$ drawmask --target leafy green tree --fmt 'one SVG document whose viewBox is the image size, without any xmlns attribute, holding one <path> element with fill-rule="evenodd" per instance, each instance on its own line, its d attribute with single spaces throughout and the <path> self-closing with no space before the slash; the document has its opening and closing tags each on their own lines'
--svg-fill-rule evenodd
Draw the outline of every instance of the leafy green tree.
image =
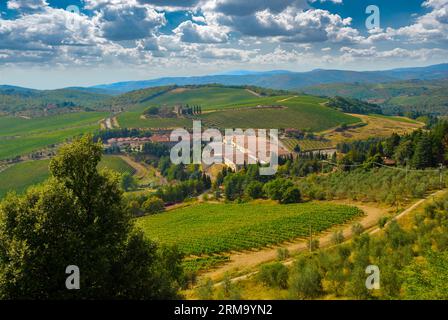
<svg viewBox="0 0 448 320">
<path fill-rule="evenodd" d="M 214 285 L 213 281 L 209 278 L 202 280 L 201 282 L 196 289 L 195 292 L 197 296 L 200 300 L 210 300 L 213 298 L 214 292 Z"/>
<path fill-rule="evenodd" d="M 237 173 L 238 174 L 233 174 L 227 175 L 224 179 L 224 190 L 225 198 L 228 200 L 233 200 L 231 201 L 238 199 L 242 197 L 244 192 L 244 188 L 245 178 L 243 174 Z"/>
<path fill-rule="evenodd" d="M 433 252 L 429 252 L 426 256 L 415 259 L 412 264 L 405 268 L 403 277 L 404 281 L 403 285 L 404 297 L 406 299 L 421 300 L 444 300 L 448 299 L 448 252 L 443 252 L 437 253 Z"/>
<path fill-rule="evenodd" d="M 139 216 L 143 214 L 140 204 L 137 200 L 129 200 L 127 203 L 127 208 L 132 215 L 135 216 Z"/>
<path fill-rule="evenodd" d="M 255 181 L 253 181 L 249 183 L 245 189 L 245 195 L 253 199 L 258 199 L 263 197 L 264 196 L 263 191 L 263 185 L 261 182 Z"/>
<path fill-rule="evenodd" d="M 278 178 L 269 182 L 264 185 L 263 190 L 270 199 L 279 201 L 282 200 L 284 194 L 287 189 L 294 186 L 294 184 L 290 180 L 282 178 Z"/>
<path fill-rule="evenodd" d="M 351 271 L 350 278 L 348 286 L 348 291 L 349 295 L 358 299 L 366 299 L 370 298 L 371 294 L 367 288 L 365 284 L 367 277 L 365 271 L 367 267 L 372 264 L 369 257 L 370 250 L 370 246 L 371 242 L 368 234 L 363 234 L 354 239 L 353 244 L 354 253 L 353 262 L 353 268 Z"/>
<path fill-rule="evenodd" d="M 399 164 L 404 165 L 408 165 L 409 159 L 411 159 L 413 154 L 413 144 L 411 140 L 407 140 L 400 143 L 400 144 L 395 150 L 394 156 L 393 157 Z"/>
<path fill-rule="evenodd" d="M 284 192 L 280 201 L 282 204 L 299 203 L 301 200 L 301 195 L 300 191 L 298 187 L 293 186 L 288 188 L 284 191 Z"/>
<path fill-rule="evenodd" d="M 433 166 L 434 165 L 433 154 L 432 152 L 433 148 L 431 140 L 429 136 L 427 135 L 423 135 L 418 142 L 416 146 L 414 155 L 412 159 L 413 166 L 418 169 L 422 169 Z"/>
<path fill-rule="evenodd" d="M 62 146 L 50 165 L 50 179 L 40 186 L 30 188 L 23 197 L 11 193 L 0 203 L 0 298 L 10 299 L 166 299 L 178 297 L 178 280 L 183 272 L 180 266 L 181 256 L 175 249 L 165 248 L 158 248 L 156 244 L 146 239 L 141 231 L 134 229 L 132 217 L 124 203 L 118 175 L 107 171 L 98 172 L 97 167 L 102 155 L 102 145 L 93 142 L 91 136 L 85 136 L 68 145 Z M 80 290 L 67 290 L 65 284 L 67 276 L 64 271 L 68 265 L 77 265 L 80 271 Z"/>
<path fill-rule="evenodd" d="M 235 300 L 241 300 L 241 289 L 238 284 L 232 282 L 229 274 L 225 274 L 222 284 L 220 292 L 218 292 L 218 299 Z"/>
<path fill-rule="evenodd" d="M 142 205 L 142 208 L 145 213 L 148 214 L 153 214 L 161 212 L 164 210 L 164 202 L 159 198 L 154 196 L 150 196 Z"/>
<path fill-rule="evenodd" d="M 122 174 L 121 179 L 121 188 L 122 186 L 123 190 L 128 191 L 135 190 L 137 187 L 137 183 L 135 180 L 135 179 L 130 173 L 126 172 Z"/>
<path fill-rule="evenodd" d="M 288 287 L 288 269 L 284 264 L 277 262 L 272 263 L 261 265 L 260 271 L 258 275 L 258 279 L 267 286 L 285 289 Z"/>
<path fill-rule="evenodd" d="M 307 298 L 316 298 L 323 294 L 322 280 L 322 276 L 318 266 L 314 259 L 310 260 L 306 258 L 300 258 L 295 264 L 292 269 L 289 284 L 290 290 L 293 297 L 296 298 L 306 299 Z"/>
<path fill-rule="evenodd" d="M 143 112 L 147 115 L 153 116 L 151 115 L 157 115 L 159 112 L 159 108 L 155 106 L 153 106 L 149 108 Z"/>
</svg>

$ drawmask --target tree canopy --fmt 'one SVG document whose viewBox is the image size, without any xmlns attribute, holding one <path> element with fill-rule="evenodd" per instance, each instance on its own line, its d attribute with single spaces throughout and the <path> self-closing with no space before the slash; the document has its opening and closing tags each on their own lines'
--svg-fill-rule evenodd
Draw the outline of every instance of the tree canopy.
<svg viewBox="0 0 448 320">
<path fill-rule="evenodd" d="M 134 228 L 132 217 L 125 204 L 117 175 L 107 171 L 98 171 L 97 166 L 102 156 L 102 146 L 98 143 L 94 143 L 91 136 L 85 136 L 61 148 L 57 156 L 51 161 L 50 168 L 51 178 L 41 185 L 30 188 L 23 197 L 10 193 L 0 204 L 0 298 L 9 299 L 161 299 L 176 298 L 179 281 L 182 275 L 180 254 L 174 248 L 160 248 L 153 242 L 145 238 L 142 232 Z M 68 276 L 65 272 L 68 265 L 76 265 L 80 271 L 80 290 L 68 290 L 65 285 Z"/>
</svg>

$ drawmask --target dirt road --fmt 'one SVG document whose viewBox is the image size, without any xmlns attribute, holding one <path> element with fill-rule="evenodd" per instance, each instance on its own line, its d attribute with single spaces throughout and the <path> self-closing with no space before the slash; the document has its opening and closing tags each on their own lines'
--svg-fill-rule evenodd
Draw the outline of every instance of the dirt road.
<svg viewBox="0 0 448 320">
<path fill-rule="evenodd" d="M 128 156 L 122 155 L 118 156 L 123 159 L 126 163 L 136 170 L 135 177 L 139 180 L 143 180 L 146 178 L 154 176 L 158 180 L 159 184 L 167 184 L 168 182 L 165 177 L 164 177 L 156 170 L 155 169 L 152 171 L 143 164 L 135 161 L 131 158 Z"/>
<path fill-rule="evenodd" d="M 277 257 L 277 252 L 278 248 L 286 248 L 292 254 L 308 250 L 308 241 L 304 239 L 299 239 L 296 241 L 256 251 L 247 251 L 234 253 L 230 255 L 230 261 L 224 265 L 218 268 L 202 274 L 201 277 L 207 277 L 215 280 L 220 278 L 227 272 L 242 271 L 253 268 L 259 264 L 275 260 Z M 387 213 L 385 209 L 375 207 L 363 204 L 350 204 L 359 208 L 364 211 L 365 215 L 356 221 L 360 223 L 365 229 L 371 228 L 377 224 L 379 219 Z M 353 222 L 342 226 L 338 226 L 316 236 L 319 239 L 320 247 L 330 246 L 331 242 L 332 232 L 337 229 L 342 230 L 345 238 L 349 238 L 351 235 L 351 227 Z M 335 203 L 342 204 L 348 204 L 347 202 L 335 201 Z"/>
<path fill-rule="evenodd" d="M 249 271 L 250 266 L 252 269 L 259 264 L 275 260 L 277 257 L 277 247 L 255 252 L 238 253 L 231 256 L 230 263 L 212 271 L 203 274 L 200 276 L 206 278 L 208 277 L 215 280 L 222 278 L 226 272 L 233 271 L 241 271 L 242 275 L 232 278 L 231 281 L 236 282 L 247 279 L 259 272 L 257 271 Z M 386 209 L 369 206 L 363 204 L 351 203 L 364 211 L 366 215 L 358 221 L 372 235 L 377 233 L 381 230 L 377 224 L 378 220 L 386 214 Z M 436 197 L 448 190 L 443 189 L 429 195 L 413 204 L 398 215 L 392 218 L 386 225 L 390 224 L 394 220 L 399 220 L 412 212 L 430 198 Z M 282 248 L 286 248 L 292 253 L 297 253 L 307 250 L 307 243 L 303 241 L 285 245 Z M 319 235 L 320 247 L 327 247 L 331 245 L 331 232 Z M 347 225 L 342 227 L 343 234 L 345 239 L 349 239 L 352 237 L 351 230 L 351 225 Z M 294 261 L 292 258 L 282 263 L 286 265 L 291 265 Z M 335 201 L 335 203 L 350 204 L 346 202 Z M 217 286 L 223 284 L 219 282 L 214 285 Z M 247 270 L 246 274 L 243 270 Z"/>
</svg>

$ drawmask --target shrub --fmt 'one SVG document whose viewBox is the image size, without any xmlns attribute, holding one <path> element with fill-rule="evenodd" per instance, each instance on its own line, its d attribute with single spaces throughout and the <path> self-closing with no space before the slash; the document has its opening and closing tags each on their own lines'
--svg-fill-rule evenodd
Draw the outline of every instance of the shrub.
<svg viewBox="0 0 448 320">
<path fill-rule="evenodd" d="M 380 228 L 382 228 L 380 229 L 384 228 L 388 221 L 388 217 L 383 217 L 381 218 L 380 218 L 378 223 Z"/>
<path fill-rule="evenodd" d="M 284 192 L 280 201 L 280 202 L 284 204 L 293 203 L 297 203 L 301 201 L 301 195 L 300 190 L 296 187 L 288 187 Z"/>
<path fill-rule="evenodd" d="M 266 264 L 262 266 L 258 275 L 259 280 L 263 283 L 268 286 L 277 288 L 286 289 L 288 285 L 288 268 L 281 263 L 277 262 L 274 263 Z"/>
<path fill-rule="evenodd" d="M 312 239 L 310 245 L 311 251 L 315 251 L 315 250 L 319 249 L 320 244 L 319 239 Z"/>
<path fill-rule="evenodd" d="M 149 198 L 142 204 L 142 207 L 143 211 L 147 214 L 154 214 L 160 212 L 162 212 L 164 209 L 164 203 L 160 198 L 153 196 Z"/>
<path fill-rule="evenodd" d="M 351 229 L 353 236 L 357 236 L 361 235 L 364 230 L 363 226 L 359 223 L 356 223 L 352 225 Z"/>
<path fill-rule="evenodd" d="M 246 196 L 251 198 L 254 199 L 262 198 L 264 194 L 263 193 L 263 185 L 261 182 L 257 181 L 251 181 L 247 186 L 245 190 L 245 194 Z"/>
<path fill-rule="evenodd" d="M 320 296 L 323 292 L 322 281 L 322 276 L 318 267 L 314 260 L 300 259 L 302 260 L 297 261 L 292 270 L 290 279 L 289 284 L 291 295 L 296 298 L 306 299 L 307 298 L 316 298 Z"/>
<path fill-rule="evenodd" d="M 197 296 L 200 300 L 210 300 L 213 298 L 214 292 L 214 285 L 213 281 L 209 278 L 202 280 L 198 287 L 196 288 L 195 292 Z"/>
<path fill-rule="evenodd" d="M 278 248 L 277 251 L 277 259 L 281 261 L 286 260 L 290 256 L 289 252 L 287 248 Z"/>
<path fill-rule="evenodd" d="M 331 240 L 333 244 L 337 245 L 342 243 L 343 241 L 344 243 L 344 236 L 342 231 L 340 229 L 339 231 L 335 231 L 332 235 L 332 236 Z"/>
</svg>

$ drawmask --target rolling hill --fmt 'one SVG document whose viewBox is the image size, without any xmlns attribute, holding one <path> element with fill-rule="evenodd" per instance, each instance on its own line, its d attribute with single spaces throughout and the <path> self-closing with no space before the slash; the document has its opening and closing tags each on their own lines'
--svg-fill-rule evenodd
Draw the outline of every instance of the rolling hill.
<svg viewBox="0 0 448 320">
<path fill-rule="evenodd" d="M 403 114 L 407 112 L 411 112 L 430 113 L 438 115 L 444 115 L 448 114 L 448 79 L 442 79 L 440 80 L 414 80 L 375 84 L 359 83 L 345 84 L 347 83 L 340 83 L 312 86 L 303 88 L 302 92 L 313 95 L 333 97 L 340 96 L 361 99 L 365 101 L 380 104 L 385 114 Z"/>
<path fill-rule="evenodd" d="M 292 90 L 299 90 L 305 87 L 324 84 L 337 83 L 378 83 L 417 79 L 424 80 L 428 80 L 448 78 L 448 64 L 442 64 L 425 67 L 395 69 L 383 71 L 361 71 L 331 70 L 317 69 L 309 72 L 273 71 L 262 72 L 240 71 L 211 75 L 188 77 L 166 77 L 150 80 L 121 82 L 109 84 L 98 85 L 90 88 L 92 90 L 102 90 L 106 92 L 117 94 L 145 88 L 172 85 L 199 85 L 216 83 L 224 85 L 250 85 L 275 89 Z"/>
<path fill-rule="evenodd" d="M 44 182 L 49 176 L 49 168 L 50 160 L 45 159 L 43 160 L 27 161 L 14 164 L 0 171 L 0 179 L 2 183 L 0 186 L 0 199 L 5 196 L 9 192 L 23 193 L 28 187 Z M 104 156 L 98 166 L 99 169 L 107 168 L 121 174 L 126 173 L 134 174 L 134 169 L 127 164 L 124 160 L 116 156 Z"/>
<path fill-rule="evenodd" d="M 211 86 L 173 87 L 169 90 L 159 91 L 155 88 L 146 90 L 150 98 L 131 106 L 118 116 L 118 122 L 122 127 L 135 128 L 157 128 L 190 127 L 193 119 L 202 120 L 204 126 L 223 128 L 299 128 L 314 131 L 320 131 L 341 125 L 359 122 L 357 118 L 325 106 L 326 99 L 309 96 L 281 95 L 268 95 L 261 90 L 255 91 L 242 87 L 229 87 L 213 85 Z M 172 113 L 168 116 L 164 114 L 149 115 L 144 113 L 149 107 L 157 107 L 160 111 L 177 105 L 190 106 L 200 106 L 202 110 L 201 114 L 179 116 Z M 160 93 L 153 97 L 155 91 Z M 274 94 L 270 90 L 268 94 Z"/>
<path fill-rule="evenodd" d="M 50 90 L 37 90 L 13 86 L 5 86 L 0 86 L 0 113 L 27 116 L 33 117 L 52 114 L 56 114 L 97 109 L 101 106 L 99 102 L 106 100 L 109 96 L 103 93 L 96 92 L 92 90 L 77 88 Z"/>
</svg>

